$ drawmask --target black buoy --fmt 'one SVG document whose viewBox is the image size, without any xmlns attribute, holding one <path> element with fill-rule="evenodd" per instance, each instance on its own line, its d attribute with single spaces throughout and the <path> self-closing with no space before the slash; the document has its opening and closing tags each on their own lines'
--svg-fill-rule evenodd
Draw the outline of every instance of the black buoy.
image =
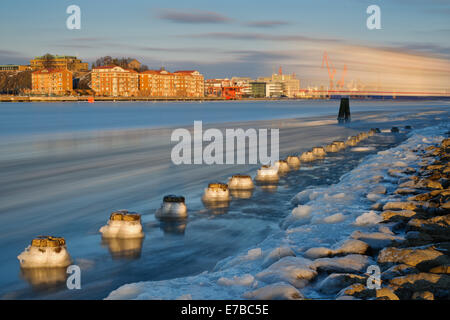
<svg viewBox="0 0 450 320">
<path fill-rule="evenodd" d="M 337 118 L 339 123 L 351 122 L 350 106 L 349 103 L 349 98 L 341 98 L 339 111 L 338 118 Z"/>
</svg>

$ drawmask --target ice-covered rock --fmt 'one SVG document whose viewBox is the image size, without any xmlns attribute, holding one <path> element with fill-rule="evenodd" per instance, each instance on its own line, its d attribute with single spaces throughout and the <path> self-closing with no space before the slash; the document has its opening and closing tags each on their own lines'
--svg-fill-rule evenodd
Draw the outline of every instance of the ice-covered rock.
<svg viewBox="0 0 450 320">
<path fill-rule="evenodd" d="M 279 179 L 278 171 L 278 167 L 274 166 L 262 166 L 261 168 L 257 170 L 257 174 L 255 178 L 256 181 L 261 182 L 277 182 Z"/>
<path fill-rule="evenodd" d="M 283 174 L 289 172 L 290 170 L 290 168 L 287 162 L 288 161 L 283 160 L 279 160 L 275 162 L 274 166 L 278 168 L 278 172 L 279 174 Z"/>
<path fill-rule="evenodd" d="M 300 157 L 300 161 L 303 162 L 310 162 L 315 160 L 315 157 L 312 151 L 308 151 L 303 153 L 302 154 Z"/>
<path fill-rule="evenodd" d="M 228 186 L 230 190 L 250 190 L 254 188 L 254 185 L 252 180 L 250 176 L 249 175 L 245 175 L 237 174 L 239 175 L 234 175 L 230 178 L 228 182 Z"/>
<path fill-rule="evenodd" d="M 403 237 L 394 235 L 387 233 L 381 232 L 377 232 L 367 233 L 359 231 L 352 232 L 351 238 L 363 241 L 367 243 L 370 247 L 376 249 L 380 249 L 390 245 L 395 241 L 403 241 L 404 239 Z"/>
<path fill-rule="evenodd" d="M 128 212 L 127 210 L 120 210 L 112 213 L 108 221 L 107 225 L 100 228 L 100 232 L 104 238 L 119 238 L 123 239 L 132 238 L 140 238 L 144 237 L 140 214 Z"/>
<path fill-rule="evenodd" d="M 418 213 L 414 212 L 416 211 L 408 210 L 402 210 L 396 211 L 386 210 L 381 213 L 382 218 L 384 222 L 395 222 L 408 220 Z"/>
<path fill-rule="evenodd" d="M 330 249 L 325 247 L 315 247 L 307 250 L 304 254 L 305 257 L 310 259 L 314 259 L 326 257 L 331 257 L 329 256 L 333 255 L 333 250 Z"/>
<path fill-rule="evenodd" d="M 420 248 L 399 248 L 391 247 L 385 248 L 379 252 L 377 261 L 380 266 L 386 266 L 388 267 L 394 264 L 404 264 L 415 267 L 420 270 L 428 270 L 433 267 L 441 265 L 450 264 L 450 258 L 439 251 L 430 246 L 431 247 Z"/>
<path fill-rule="evenodd" d="M 210 183 L 206 189 L 205 188 L 204 194 L 202 198 L 202 201 L 207 202 L 228 202 L 230 199 L 230 195 L 229 191 L 228 186 L 227 184 L 219 183 Z"/>
<path fill-rule="evenodd" d="M 283 282 L 278 282 L 280 283 L 275 283 L 255 290 L 244 294 L 243 298 L 247 299 L 262 300 L 303 300 L 304 298 L 303 294 L 297 289 L 290 285 Z"/>
<path fill-rule="evenodd" d="M 315 157 L 325 157 L 326 155 L 325 149 L 322 147 L 313 147 L 312 152 Z"/>
<path fill-rule="evenodd" d="M 368 211 L 370 212 L 366 212 L 359 216 L 355 219 L 354 225 L 359 226 L 372 226 L 377 224 L 383 220 L 381 216 L 379 215 L 374 211 Z"/>
<path fill-rule="evenodd" d="M 182 196 L 168 195 L 163 198 L 163 202 L 161 206 L 157 211 L 155 215 L 158 219 L 182 219 L 187 218 L 188 214 L 187 212 L 187 208 L 185 204 L 185 198 Z"/>
<path fill-rule="evenodd" d="M 395 201 L 394 201 L 386 203 L 383 207 L 383 210 L 414 210 L 418 207 L 412 202 L 407 202 Z"/>
<path fill-rule="evenodd" d="M 43 236 L 32 240 L 31 244 L 17 257 L 20 263 L 21 268 L 27 269 L 30 268 L 56 268 L 69 266 L 71 262 L 71 258 L 67 250 L 66 244 L 63 238 L 48 236 Z"/>
<path fill-rule="evenodd" d="M 300 167 L 301 161 L 300 163 L 300 158 L 297 156 L 288 156 L 286 159 L 286 161 L 292 170 L 293 169 L 298 169 Z"/>
<path fill-rule="evenodd" d="M 234 285 L 241 286 L 250 286 L 254 284 L 255 280 L 255 278 L 250 274 L 246 274 L 240 277 L 238 276 L 232 276 L 234 277 L 230 279 L 228 278 L 222 277 L 216 282 L 220 285 L 227 286 L 236 286 Z"/>
<path fill-rule="evenodd" d="M 274 263 L 275 262 L 285 257 L 290 256 L 296 256 L 294 252 L 290 247 L 283 246 L 274 249 L 267 254 L 264 260 L 262 265 L 263 267 L 267 267 Z"/>
<path fill-rule="evenodd" d="M 366 270 L 370 260 L 368 256 L 361 255 L 357 254 L 351 254 L 346 256 L 341 257 L 327 258 L 321 258 L 317 259 L 312 263 L 311 267 L 321 272 L 334 273 L 353 273 L 351 272 L 361 273 Z"/>
<path fill-rule="evenodd" d="M 292 285 L 297 288 L 301 288 L 305 286 L 310 281 L 317 276 L 317 272 L 309 267 L 312 262 L 311 260 L 299 257 L 295 257 L 287 256 L 276 262 L 266 269 L 258 273 L 255 277 L 259 280 L 267 283 L 286 282 Z"/>
</svg>

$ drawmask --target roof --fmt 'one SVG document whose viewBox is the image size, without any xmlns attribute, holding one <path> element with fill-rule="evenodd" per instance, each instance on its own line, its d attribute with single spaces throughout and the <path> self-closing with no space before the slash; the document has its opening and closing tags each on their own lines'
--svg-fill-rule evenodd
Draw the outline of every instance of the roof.
<svg viewBox="0 0 450 320">
<path fill-rule="evenodd" d="M 114 65 L 110 65 L 106 66 L 100 66 L 92 68 L 92 70 L 107 69 L 119 68 L 125 71 L 127 71 L 133 73 L 138 73 L 134 70 L 132 69 L 129 69 Z"/>
<path fill-rule="evenodd" d="M 191 74 L 195 72 L 199 72 L 196 70 L 180 70 L 178 71 L 173 72 L 176 73 L 180 73 L 187 74 Z"/>
<path fill-rule="evenodd" d="M 171 73 L 166 70 L 147 70 L 140 73 L 143 74 L 158 74 L 173 75 L 173 73 Z"/>
<path fill-rule="evenodd" d="M 72 72 L 66 69 L 60 68 L 46 68 L 48 69 L 44 69 L 38 70 L 33 72 L 33 74 L 49 74 L 54 73 L 67 72 L 72 73 Z"/>
</svg>

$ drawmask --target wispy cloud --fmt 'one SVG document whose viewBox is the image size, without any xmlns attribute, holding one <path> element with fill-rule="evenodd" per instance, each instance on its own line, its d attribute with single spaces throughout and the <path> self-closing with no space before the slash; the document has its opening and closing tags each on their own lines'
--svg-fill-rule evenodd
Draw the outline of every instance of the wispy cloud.
<svg viewBox="0 0 450 320">
<path fill-rule="evenodd" d="M 228 23 L 233 20 L 221 14 L 214 12 L 210 11 L 192 10 L 189 12 L 185 12 L 177 10 L 171 9 L 165 9 L 157 16 L 161 19 L 170 21 L 175 23 L 192 24 L 209 24 Z"/>
<path fill-rule="evenodd" d="M 187 35 L 181 35 L 176 37 L 206 38 L 215 39 L 245 40 L 253 40 L 270 41 L 293 42 L 299 41 L 318 42 L 328 42 L 332 43 L 343 42 L 341 39 L 325 38 L 312 37 L 299 35 L 278 35 L 262 33 L 242 33 L 220 32 L 212 32 L 208 33 L 204 33 Z"/>
<path fill-rule="evenodd" d="M 245 26 L 260 28 L 273 28 L 281 26 L 289 25 L 290 23 L 286 21 L 274 20 L 265 20 L 261 21 L 252 21 L 244 24 L 247 25 Z"/>
</svg>

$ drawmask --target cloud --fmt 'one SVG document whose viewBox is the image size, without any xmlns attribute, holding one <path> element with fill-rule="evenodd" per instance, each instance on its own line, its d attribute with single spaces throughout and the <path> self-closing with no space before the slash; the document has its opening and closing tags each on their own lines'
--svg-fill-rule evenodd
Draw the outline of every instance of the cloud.
<svg viewBox="0 0 450 320">
<path fill-rule="evenodd" d="M 175 23 L 192 24 L 209 24 L 228 23 L 232 21 L 232 19 L 218 13 L 210 11 L 203 11 L 197 10 L 190 12 L 183 12 L 178 10 L 168 9 L 160 13 L 159 16 L 160 19 L 167 20 Z"/>
<path fill-rule="evenodd" d="M 263 28 L 272 28 L 287 25 L 291 24 L 290 23 L 285 21 L 273 20 L 267 20 L 263 21 L 254 21 L 246 23 L 245 25 L 250 27 Z"/>
<path fill-rule="evenodd" d="M 181 35 L 176 37 L 206 38 L 219 39 L 242 40 L 253 40 L 270 41 L 291 42 L 306 41 L 308 42 L 331 43 L 344 42 L 340 39 L 321 38 L 297 35 L 278 35 L 262 33 L 242 33 L 220 32 L 211 32 L 209 33 L 196 34 L 186 35 Z"/>
</svg>

